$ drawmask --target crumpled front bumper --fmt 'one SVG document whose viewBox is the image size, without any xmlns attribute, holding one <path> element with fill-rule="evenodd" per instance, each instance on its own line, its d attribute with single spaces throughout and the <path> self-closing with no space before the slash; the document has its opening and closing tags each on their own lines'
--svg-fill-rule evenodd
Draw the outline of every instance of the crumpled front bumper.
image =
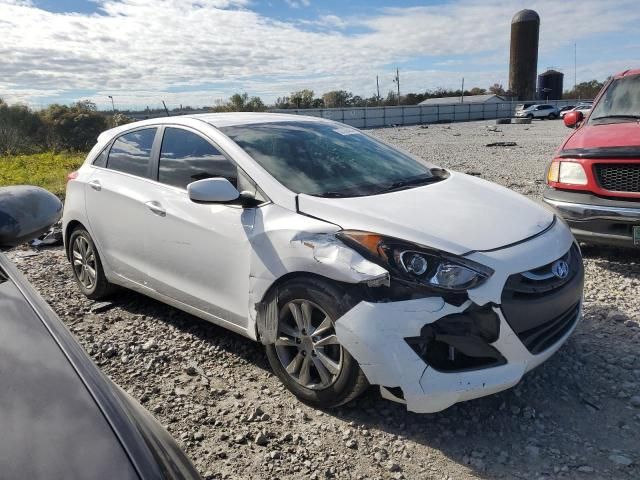
<svg viewBox="0 0 640 480">
<path fill-rule="evenodd" d="M 438 412 L 458 402 L 493 394 L 516 385 L 525 373 L 539 365 L 555 353 L 571 334 L 582 315 L 581 301 L 571 327 L 549 347 L 537 354 L 532 354 L 511 327 L 500 307 L 501 294 L 508 277 L 512 274 L 526 271 L 554 261 L 566 253 L 574 241 L 567 227 L 561 222 L 557 222 L 547 232 L 521 244 L 493 252 L 475 252 L 467 257 L 491 267 L 495 272 L 489 281 L 476 289 L 469 291 L 469 300 L 458 306 L 447 303 L 442 297 L 431 297 L 411 300 L 380 303 L 362 301 L 336 322 L 336 332 L 340 342 L 358 362 L 370 383 L 381 387 L 382 396 L 406 403 L 408 410 L 420 413 Z M 499 338 L 490 344 L 507 360 L 501 365 L 451 372 L 440 371 L 426 363 L 407 342 L 407 338 L 420 336 L 424 326 L 449 316 L 466 312 L 470 307 L 488 305 L 500 319 Z M 402 393 L 398 397 L 396 387 L 400 388 Z"/>
<path fill-rule="evenodd" d="M 555 344 L 538 355 L 531 354 L 510 327 L 499 308 L 494 309 L 500 319 L 500 336 L 492 346 L 498 350 L 507 361 L 504 365 L 460 372 L 441 372 L 427 365 L 406 342 L 405 338 L 420 336 L 420 329 L 427 323 L 449 315 L 462 312 L 469 306 L 470 301 L 458 307 L 446 303 L 440 298 L 427 298 L 423 299 L 377 304 L 362 301 L 336 323 L 336 331 L 340 342 L 358 362 L 370 383 L 390 388 L 400 387 L 409 411 L 428 413 L 440 411 L 456 403 L 492 394 L 510 388 L 519 382 L 524 374 L 546 360 L 555 353 L 570 335 L 577 323 Z M 387 389 L 383 395 L 391 398 Z"/>
</svg>

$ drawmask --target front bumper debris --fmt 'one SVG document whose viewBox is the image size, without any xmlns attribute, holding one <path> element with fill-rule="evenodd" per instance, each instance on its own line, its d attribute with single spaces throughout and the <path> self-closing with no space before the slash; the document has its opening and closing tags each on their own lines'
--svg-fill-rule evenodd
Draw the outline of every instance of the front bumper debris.
<svg viewBox="0 0 640 480">
<path fill-rule="evenodd" d="M 493 252 L 475 252 L 468 257 L 482 262 L 496 271 L 488 282 L 468 292 L 469 299 L 457 306 L 447 303 L 441 296 L 391 302 L 361 302 L 336 321 L 336 333 L 339 341 L 358 362 L 370 383 L 380 386 L 383 397 L 405 403 L 408 410 L 420 413 L 438 412 L 456 403 L 503 391 L 517 384 L 525 373 L 539 365 L 555 353 L 571 334 L 582 315 L 582 269 L 575 274 L 580 288 L 567 287 L 568 295 L 577 296 L 565 300 L 577 306 L 567 322 L 560 312 L 553 312 L 560 320 L 552 318 L 547 322 L 525 325 L 505 318 L 501 299 L 507 280 L 519 272 L 526 272 L 554 262 L 564 256 L 573 245 L 573 238 L 564 224 L 557 222 L 550 231 L 521 244 Z M 540 350 L 529 350 L 524 335 L 532 328 L 546 337 Z"/>
<path fill-rule="evenodd" d="M 604 199 L 587 193 L 579 192 L 568 192 L 547 188 L 543 195 L 544 202 L 554 208 L 568 223 L 576 239 L 586 242 L 630 247 L 634 246 L 633 231 L 633 226 L 640 226 L 640 203 L 621 200 Z"/>
</svg>

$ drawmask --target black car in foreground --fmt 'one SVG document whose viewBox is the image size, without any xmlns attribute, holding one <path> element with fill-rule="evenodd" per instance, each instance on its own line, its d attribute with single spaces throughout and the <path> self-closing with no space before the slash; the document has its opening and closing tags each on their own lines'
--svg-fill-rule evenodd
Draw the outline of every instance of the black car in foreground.
<svg viewBox="0 0 640 480">
<path fill-rule="evenodd" d="M 0 478 L 5 479 L 200 479 L 193 465 L 170 436 L 152 416 L 134 400 L 101 373 L 56 315 L 4 255 L 0 252 Z M 34 187 L 0 187 L 0 248 L 10 248 L 40 234 L 60 218 L 63 207 L 57 198 L 45 190 Z"/>
</svg>

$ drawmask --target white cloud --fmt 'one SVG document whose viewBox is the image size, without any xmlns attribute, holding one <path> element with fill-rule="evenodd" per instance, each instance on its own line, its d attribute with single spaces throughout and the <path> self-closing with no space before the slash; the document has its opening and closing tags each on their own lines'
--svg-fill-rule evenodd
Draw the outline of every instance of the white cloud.
<svg viewBox="0 0 640 480">
<path fill-rule="evenodd" d="M 285 0 L 285 1 L 290 7 L 295 8 L 307 7 L 310 6 L 310 0 Z"/>
<path fill-rule="evenodd" d="M 313 88 L 317 93 L 342 87 L 364 96 L 375 92 L 375 75 L 381 75 L 383 93 L 392 88 L 390 68 L 397 63 L 427 56 L 456 58 L 442 71 L 417 68 L 401 72 L 403 91 L 457 85 L 463 75 L 469 85 L 486 86 L 497 81 L 506 84 L 510 19 L 514 12 L 531 2 L 498 0 L 455 0 L 449 5 L 373 10 L 369 17 L 345 18 L 326 13 L 315 21 L 327 28 L 311 28 L 297 21 L 283 22 L 253 12 L 251 0 L 96 0 L 101 8 L 97 14 L 67 14 L 46 12 L 20 0 L 0 0 L 0 96 L 38 103 L 51 96 L 65 98 L 77 91 L 99 92 L 93 99 L 106 106 L 108 93 L 130 105 L 157 105 L 163 98 L 173 104 L 203 105 L 236 91 L 248 91 L 250 95 L 261 95 L 267 101 L 301 88 Z M 632 30 L 640 19 L 636 0 L 581 0 L 579 9 L 571 2 L 539 0 L 530 6 L 541 14 L 541 58 L 592 34 Z M 604 62 L 592 72 L 602 77 L 608 73 Z M 582 59 L 581 63 L 599 65 L 595 60 Z M 454 61 L 466 55 L 461 65 Z M 636 34 L 629 43 L 639 42 Z"/>
</svg>

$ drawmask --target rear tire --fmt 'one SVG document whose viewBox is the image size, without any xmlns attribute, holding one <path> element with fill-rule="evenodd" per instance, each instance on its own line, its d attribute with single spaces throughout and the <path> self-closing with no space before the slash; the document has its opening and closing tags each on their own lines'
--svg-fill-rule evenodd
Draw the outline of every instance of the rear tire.
<svg viewBox="0 0 640 480">
<path fill-rule="evenodd" d="M 555 113 L 550 113 L 547 118 L 550 120 L 553 120 L 557 118 Z"/>
<path fill-rule="evenodd" d="M 288 390 L 305 403 L 317 408 L 334 408 L 349 402 L 359 396 L 369 385 L 364 374 L 355 359 L 338 343 L 334 328 L 335 322 L 354 305 L 346 302 L 344 292 L 328 281 L 318 278 L 300 278 L 288 281 L 278 288 L 278 309 L 279 315 L 277 340 L 275 344 L 266 346 L 267 357 L 273 370 Z"/>
<path fill-rule="evenodd" d="M 103 299 L 115 291 L 115 286 L 109 282 L 104 274 L 104 270 L 96 247 L 89 233 L 82 227 L 76 227 L 69 236 L 68 249 L 68 256 L 70 260 L 74 277 L 82 293 L 89 298 L 95 300 Z"/>
</svg>

